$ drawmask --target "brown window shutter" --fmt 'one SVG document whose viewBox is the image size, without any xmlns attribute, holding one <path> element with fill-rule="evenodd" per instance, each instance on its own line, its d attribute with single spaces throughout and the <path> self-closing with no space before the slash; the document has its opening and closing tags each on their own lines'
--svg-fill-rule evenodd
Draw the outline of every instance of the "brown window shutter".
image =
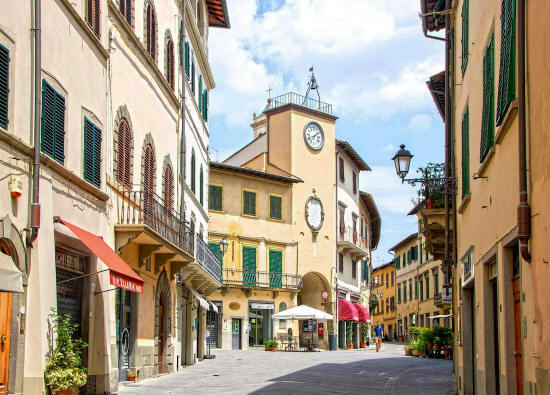
<svg viewBox="0 0 550 395">
<path fill-rule="evenodd" d="M 342 158 L 339 158 L 339 165 L 340 169 L 339 170 L 340 174 L 340 178 L 341 182 L 344 182 L 345 178 L 344 173 L 344 162 Z"/>
<path fill-rule="evenodd" d="M 100 24 L 101 18 L 101 9 L 100 0 L 94 0 L 94 29 L 93 27 L 94 32 L 98 38 L 98 40 L 101 36 L 101 22 Z"/>
<path fill-rule="evenodd" d="M 163 199 L 164 199 L 165 212 L 170 213 L 173 208 L 173 186 L 174 182 L 173 177 L 173 172 L 171 166 L 167 165 L 165 169 L 164 180 L 164 195 Z"/>
<path fill-rule="evenodd" d="M 154 215 L 154 201 L 155 189 L 154 182 L 155 166 L 155 162 L 154 153 L 151 145 L 149 144 L 146 148 L 144 162 L 144 175 L 143 179 L 144 197 L 144 204 L 145 220 L 148 221 L 153 220 L 152 215 Z"/>
<path fill-rule="evenodd" d="M 131 132 L 127 120 L 123 118 L 119 123 L 118 138 L 117 167 L 117 181 L 118 181 L 129 189 L 132 189 L 131 176 Z"/>
</svg>

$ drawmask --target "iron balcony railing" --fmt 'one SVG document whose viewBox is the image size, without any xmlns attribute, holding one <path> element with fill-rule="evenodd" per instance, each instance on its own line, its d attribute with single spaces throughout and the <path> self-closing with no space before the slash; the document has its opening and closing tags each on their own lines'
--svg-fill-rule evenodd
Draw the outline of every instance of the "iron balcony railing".
<svg viewBox="0 0 550 395">
<path fill-rule="evenodd" d="M 359 232 L 351 227 L 340 227 L 339 232 L 339 241 L 347 241 L 364 250 L 368 250 L 368 246 L 367 239 L 359 234 Z"/>
<path fill-rule="evenodd" d="M 210 249 L 199 234 L 196 234 L 195 261 L 198 263 L 219 282 L 221 283 L 222 279 L 222 273 L 221 271 L 222 265 L 219 259 Z"/>
<path fill-rule="evenodd" d="M 439 306 L 448 305 L 452 303 L 452 297 L 450 293 L 444 293 L 446 294 L 439 292 L 441 293 L 436 293 L 434 296 L 434 305 Z"/>
<path fill-rule="evenodd" d="M 332 115 L 332 105 L 323 102 L 312 98 L 306 97 L 302 95 L 291 92 L 279 96 L 271 99 L 268 103 L 267 110 L 276 108 L 288 104 L 294 104 L 298 105 L 319 111 L 325 113 Z"/>
<path fill-rule="evenodd" d="M 122 225 L 145 225 L 148 227 L 162 238 L 173 244 L 190 255 L 194 257 L 194 243 L 193 232 L 180 215 L 180 214 L 173 209 L 166 206 L 161 198 L 155 194 L 147 191 L 138 191 L 124 190 L 118 204 L 118 223 Z"/>
<path fill-rule="evenodd" d="M 303 285 L 302 282 L 302 276 L 297 274 L 292 274 L 271 272 L 251 271 L 245 271 L 233 269 L 223 269 L 223 284 L 226 285 L 250 287 L 260 287 L 280 289 L 301 289 Z"/>
</svg>

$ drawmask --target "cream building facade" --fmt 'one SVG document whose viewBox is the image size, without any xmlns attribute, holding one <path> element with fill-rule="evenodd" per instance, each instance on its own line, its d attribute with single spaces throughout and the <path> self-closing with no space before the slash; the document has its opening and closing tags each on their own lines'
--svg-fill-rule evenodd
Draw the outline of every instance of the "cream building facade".
<svg viewBox="0 0 550 395">
<path fill-rule="evenodd" d="M 225 2 L 188 1 L 169 3 L 149 1 L 51 1 L 15 2 L 0 18 L 1 81 L 0 94 L 3 105 L 0 116 L 1 186 L 15 192 L 0 199 L 2 226 L 0 241 L 3 255 L 8 255 L 22 273 L 24 293 L 0 293 L 5 310 L 0 311 L 0 325 L 7 328 L 9 346 L 0 354 L 0 391 L 11 393 L 45 393 L 43 373 L 48 344 L 47 332 L 49 311 L 55 307 L 59 313 L 70 313 L 88 347 L 82 358 L 88 373 L 87 393 L 117 392 L 118 382 L 126 380 L 128 369 L 135 369 L 138 379 L 164 372 L 172 372 L 203 357 L 205 353 L 206 311 L 212 308 L 204 298 L 221 284 L 220 263 L 207 247 L 208 123 L 208 91 L 215 86 L 207 61 L 208 26 L 230 27 Z M 33 144 L 39 145 L 39 205 L 32 205 Z M 41 33 L 41 59 L 33 55 L 33 41 L 28 39 L 30 31 Z M 35 141 L 28 125 L 34 125 L 40 139 Z M 34 16 L 41 4 L 41 27 Z M 38 117 L 29 105 L 36 98 Z"/>
</svg>

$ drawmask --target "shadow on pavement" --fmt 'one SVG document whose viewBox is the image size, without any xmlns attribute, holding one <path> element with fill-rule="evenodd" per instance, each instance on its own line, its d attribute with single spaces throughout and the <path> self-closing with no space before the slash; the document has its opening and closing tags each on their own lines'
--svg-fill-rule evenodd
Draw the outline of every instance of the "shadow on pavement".
<svg viewBox="0 0 550 395">
<path fill-rule="evenodd" d="M 456 394 L 455 385 L 452 373 L 452 361 L 438 360 L 422 358 L 407 358 L 380 358 L 340 364 L 334 363 L 324 363 L 269 380 L 274 383 L 251 393 L 255 394 L 312 394 L 325 393 L 384 394 Z"/>
</svg>

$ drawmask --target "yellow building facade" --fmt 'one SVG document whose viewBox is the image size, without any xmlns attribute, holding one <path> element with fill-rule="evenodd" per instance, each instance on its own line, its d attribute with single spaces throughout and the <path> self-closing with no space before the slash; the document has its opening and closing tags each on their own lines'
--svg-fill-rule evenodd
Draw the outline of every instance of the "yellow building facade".
<svg viewBox="0 0 550 395">
<path fill-rule="evenodd" d="M 374 327 L 379 320 L 384 329 L 384 335 L 390 341 L 395 340 L 396 326 L 396 303 L 395 262 L 391 261 L 373 269 L 372 276 L 373 285 L 371 293 L 371 298 L 375 298 L 378 302 L 375 307 L 371 310 L 371 320 Z"/>
</svg>

